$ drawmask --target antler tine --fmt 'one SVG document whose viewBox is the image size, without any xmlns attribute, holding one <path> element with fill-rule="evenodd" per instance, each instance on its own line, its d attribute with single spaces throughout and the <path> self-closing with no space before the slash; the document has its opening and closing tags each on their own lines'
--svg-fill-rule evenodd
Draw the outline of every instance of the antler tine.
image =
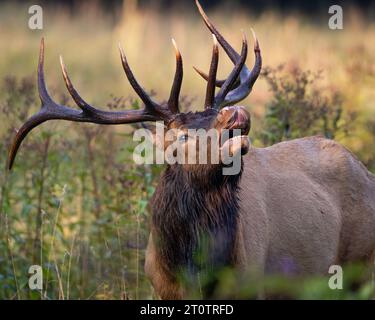
<svg viewBox="0 0 375 320">
<path fill-rule="evenodd" d="M 253 68 L 248 79 L 248 82 L 251 87 L 251 89 L 253 85 L 257 79 L 261 71 L 262 65 L 262 59 L 261 52 L 258 39 L 257 38 L 255 31 L 251 27 L 252 36 L 253 34 L 254 44 L 254 48 L 255 60 Z"/>
<path fill-rule="evenodd" d="M 49 119 L 43 116 L 46 116 L 40 111 L 29 119 L 27 121 L 17 132 L 12 144 L 11 144 L 8 155 L 7 166 L 10 171 L 12 167 L 18 150 L 21 144 L 21 143 L 29 132 L 34 128 L 43 122 Z"/>
<path fill-rule="evenodd" d="M 258 41 L 256 37 L 255 33 L 251 28 L 255 42 L 254 43 L 254 52 L 256 57 L 253 69 L 249 73 L 248 69 L 245 76 L 240 76 L 241 80 L 241 84 L 236 88 L 232 90 L 226 95 L 225 99 L 222 103 L 221 106 L 229 105 L 240 101 L 244 99 L 248 96 L 252 89 L 252 88 L 260 73 L 262 65 L 262 60 Z"/>
<path fill-rule="evenodd" d="M 254 30 L 251 27 L 251 31 L 254 39 L 254 50 L 255 54 L 259 57 L 256 60 L 256 62 L 261 62 L 260 50 L 259 43 Z M 206 73 L 194 66 L 193 65 L 194 70 L 205 80 L 208 81 L 208 76 Z M 224 84 L 225 80 L 216 80 L 216 87 L 220 87 Z M 240 84 L 240 80 L 238 77 L 232 87 L 238 87 Z M 261 68 L 261 64 L 257 63 L 254 66 L 254 73 L 256 73 L 257 68 Z M 255 82 L 256 78 L 254 81 Z"/>
<path fill-rule="evenodd" d="M 86 103 L 83 99 L 78 93 L 74 87 L 68 75 L 62 56 L 60 54 L 60 63 L 64 80 L 67 89 L 73 99 L 77 105 L 78 106 L 84 111 L 89 112 L 94 112 L 96 108 L 91 107 L 88 103 Z"/>
<path fill-rule="evenodd" d="M 8 169 L 10 170 L 12 167 L 18 150 L 22 142 L 29 132 L 34 128 L 40 124 L 44 122 L 53 118 L 51 105 L 52 107 L 54 103 L 48 92 L 45 82 L 44 69 L 44 38 L 42 38 L 40 44 L 39 56 L 38 63 L 38 73 L 37 77 L 38 87 L 38 91 L 41 102 L 41 109 L 35 114 L 26 121 L 17 132 L 12 144 L 9 150 L 8 157 Z"/>
<path fill-rule="evenodd" d="M 139 84 L 136 79 L 127 61 L 124 51 L 121 46 L 121 44 L 119 44 L 119 49 L 123 68 L 128 79 L 131 85 L 141 99 L 145 105 L 146 109 L 154 109 L 159 105 L 152 101 L 152 100 L 149 96 Z"/>
<path fill-rule="evenodd" d="M 172 43 L 174 47 L 176 56 L 176 67 L 174 79 L 170 94 L 170 96 L 168 102 L 168 106 L 170 110 L 174 113 L 179 113 L 179 98 L 183 77 L 183 63 L 181 54 L 174 39 L 172 39 Z"/>
<path fill-rule="evenodd" d="M 240 58 L 237 62 L 234 68 L 222 86 L 215 99 L 215 104 L 216 108 L 220 108 L 225 100 L 225 98 L 238 77 L 245 63 L 247 56 L 247 40 L 245 34 L 243 34 L 243 40 L 241 53 Z"/>
<path fill-rule="evenodd" d="M 250 93 L 252 88 L 260 73 L 262 64 L 262 60 L 258 41 L 253 30 L 252 31 L 255 40 L 254 49 L 255 57 L 255 61 L 253 69 L 250 72 L 245 63 L 239 75 L 240 79 L 240 85 L 234 89 L 230 90 L 222 103 L 221 107 L 232 103 L 237 102 L 245 98 Z M 196 0 L 196 4 L 201 15 L 206 25 L 211 32 L 216 36 L 218 41 L 234 64 L 236 65 L 241 58 L 241 57 L 225 39 L 209 19 L 203 9 L 198 0 Z"/>
<path fill-rule="evenodd" d="M 204 80 L 208 81 L 208 74 L 205 73 L 205 72 L 194 66 L 193 65 L 193 68 Z M 218 80 L 217 78 L 216 83 L 216 87 L 217 87 L 221 88 L 225 81 L 226 80 Z M 235 80 L 235 84 L 234 82 L 233 87 L 237 87 L 240 83 L 239 79 L 238 78 Z"/>
<path fill-rule="evenodd" d="M 225 39 L 212 23 L 204 11 L 199 1 L 197 0 L 196 0 L 196 4 L 201 15 L 204 21 L 211 33 L 215 34 L 216 38 L 234 64 L 236 63 L 240 56 L 234 49 Z"/>
<path fill-rule="evenodd" d="M 41 102 L 48 101 L 52 101 L 52 100 L 49 95 L 45 84 L 44 73 L 44 38 L 42 37 L 40 45 L 39 55 L 38 66 L 38 90 Z"/>
<path fill-rule="evenodd" d="M 209 74 L 207 84 L 206 92 L 205 105 L 205 109 L 214 107 L 215 94 L 216 78 L 218 66 L 219 52 L 218 47 L 217 40 L 214 34 L 212 35 L 213 39 L 213 45 L 212 56 Z"/>
</svg>

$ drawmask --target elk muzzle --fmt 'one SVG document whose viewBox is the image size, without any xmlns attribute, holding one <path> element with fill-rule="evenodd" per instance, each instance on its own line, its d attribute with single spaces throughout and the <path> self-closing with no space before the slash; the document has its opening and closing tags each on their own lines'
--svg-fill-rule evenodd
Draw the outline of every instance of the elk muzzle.
<svg viewBox="0 0 375 320">
<path fill-rule="evenodd" d="M 248 134 L 251 127 L 251 120 L 250 115 L 244 107 L 240 106 L 231 106 L 221 109 L 217 117 L 216 127 L 221 130 L 220 153 L 220 158 L 223 163 L 227 163 L 229 160 L 228 158 L 238 157 L 244 155 L 248 152 L 250 143 L 249 142 Z"/>
</svg>

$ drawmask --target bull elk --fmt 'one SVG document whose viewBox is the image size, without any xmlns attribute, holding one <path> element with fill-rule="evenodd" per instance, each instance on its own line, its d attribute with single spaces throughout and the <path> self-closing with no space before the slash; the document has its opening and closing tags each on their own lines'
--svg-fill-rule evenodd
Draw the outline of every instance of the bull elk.
<svg viewBox="0 0 375 320">
<path fill-rule="evenodd" d="M 291 261 L 296 274 L 326 273 L 331 265 L 354 261 L 370 261 L 375 249 L 375 178 L 352 153 L 334 141 L 318 137 L 312 137 L 283 142 L 267 148 L 257 148 L 250 146 L 247 138 L 250 128 L 250 116 L 244 107 L 233 105 L 248 96 L 261 71 L 262 60 L 259 44 L 254 34 L 255 63 L 251 71 L 245 64 L 247 53 L 247 42 L 244 36 L 240 54 L 229 44 L 205 14 L 200 4 L 196 1 L 200 14 L 214 38 L 214 43 L 211 64 L 208 74 L 196 69 L 207 82 L 206 97 L 203 111 L 182 113 L 179 109 L 179 96 L 183 75 L 182 57 L 175 43 L 176 57 L 176 70 L 168 102 L 160 104 L 153 101 L 136 80 L 120 47 L 122 65 L 129 82 L 145 105 L 143 109 L 111 112 L 98 109 L 85 102 L 74 87 L 61 60 L 62 71 L 67 89 L 80 110 L 55 103 L 47 92 L 44 76 L 44 41 L 41 42 L 38 71 L 38 89 L 42 105 L 40 110 L 24 123 L 17 133 L 9 152 L 9 170 L 12 165 L 21 142 L 33 128 L 48 120 L 60 119 L 79 122 L 88 122 L 107 125 L 126 124 L 149 121 L 162 121 L 167 129 L 176 128 L 185 133 L 191 128 L 224 130 L 241 129 L 241 135 L 229 137 L 227 141 L 236 140 L 240 143 L 230 151 L 241 155 L 242 169 L 238 175 L 222 175 L 222 163 L 187 165 L 177 163 L 166 167 L 160 178 L 150 205 L 152 209 L 152 220 L 145 265 L 145 270 L 159 296 L 164 299 L 185 298 L 189 292 L 189 286 L 179 278 L 181 270 L 185 270 L 191 280 L 203 270 L 217 270 L 222 266 L 229 266 L 242 273 L 250 269 L 256 270 L 263 274 L 285 274 L 285 260 Z M 234 64 L 233 70 L 224 81 L 216 80 L 219 53 L 218 42 Z M 180 142 L 187 146 L 192 142 L 186 134 Z M 206 251 L 206 259 L 199 259 L 197 252 Z M 209 296 L 213 286 L 207 286 L 205 294 Z M 215 87 L 220 88 L 215 95 Z"/>
</svg>

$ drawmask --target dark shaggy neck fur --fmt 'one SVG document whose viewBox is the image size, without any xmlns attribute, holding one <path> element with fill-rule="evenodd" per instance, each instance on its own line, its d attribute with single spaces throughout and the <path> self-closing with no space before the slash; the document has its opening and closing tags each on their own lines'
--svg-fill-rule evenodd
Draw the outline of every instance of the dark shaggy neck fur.
<svg viewBox="0 0 375 320">
<path fill-rule="evenodd" d="M 202 269 L 212 269 L 231 263 L 235 239 L 237 224 L 239 182 L 241 174 L 234 176 L 223 176 L 220 167 L 209 170 L 210 174 L 197 170 L 191 173 L 186 171 L 179 165 L 168 167 L 162 176 L 152 200 L 153 214 L 153 230 L 159 255 L 162 260 L 163 267 L 172 275 L 179 271 L 187 271 L 193 274 Z"/>
</svg>

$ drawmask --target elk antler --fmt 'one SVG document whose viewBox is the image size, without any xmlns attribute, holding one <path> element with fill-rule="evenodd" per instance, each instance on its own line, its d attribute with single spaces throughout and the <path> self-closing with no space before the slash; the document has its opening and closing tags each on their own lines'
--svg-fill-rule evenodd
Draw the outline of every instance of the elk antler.
<svg viewBox="0 0 375 320">
<path fill-rule="evenodd" d="M 84 101 L 73 86 L 61 56 L 60 61 L 63 75 L 66 86 L 70 94 L 77 105 L 81 110 L 77 110 L 66 106 L 55 103 L 50 96 L 47 90 L 44 77 L 44 39 L 42 38 L 40 46 L 39 62 L 38 67 L 38 89 L 41 102 L 41 110 L 29 118 L 21 127 L 14 138 L 8 154 L 8 168 L 11 169 L 17 152 L 23 140 L 32 129 L 46 121 L 58 119 L 80 122 L 87 122 L 106 125 L 126 124 L 147 121 L 157 121 L 159 120 L 168 121 L 174 114 L 179 112 L 178 101 L 182 80 L 182 58 L 173 40 L 176 52 L 176 70 L 171 92 L 168 103 L 161 105 L 154 102 L 138 83 L 133 74 L 128 64 L 124 52 L 120 46 L 121 59 L 125 73 L 130 83 L 145 105 L 144 109 L 120 111 L 116 112 L 112 111 L 105 111 L 95 108 Z"/>
<path fill-rule="evenodd" d="M 171 90 L 168 105 L 170 109 L 173 113 L 179 113 L 179 98 L 183 77 L 183 63 L 181 55 L 179 51 L 176 43 L 174 39 L 172 39 L 172 43 L 175 49 L 176 59 L 176 70 L 173 84 Z"/>
<path fill-rule="evenodd" d="M 206 91 L 205 106 L 204 104 L 205 109 L 213 107 L 212 106 L 213 102 L 215 98 L 215 88 L 216 78 L 218 66 L 219 55 L 219 51 L 216 37 L 217 36 L 213 35 L 213 46 L 212 57 L 210 67 L 209 74 L 207 78 L 207 87 Z"/>
<path fill-rule="evenodd" d="M 208 29 L 216 36 L 217 40 L 220 44 L 231 60 L 236 65 L 229 77 L 225 80 L 216 80 L 215 82 L 216 86 L 221 87 L 221 89 L 212 106 L 216 108 L 220 108 L 240 101 L 247 97 L 250 93 L 254 84 L 260 73 L 262 65 L 262 59 L 259 44 L 254 31 L 252 30 L 255 43 L 254 44 L 255 62 L 252 70 L 250 71 L 244 63 L 243 63 L 239 73 L 239 82 L 238 79 L 238 73 L 235 78 L 227 82 L 231 84 L 226 86 L 225 90 L 222 89 L 225 83 L 233 73 L 237 66 L 241 61 L 243 57 L 243 54 L 239 55 L 229 43 L 225 39 L 208 18 L 198 0 L 196 0 L 196 4 L 201 15 Z M 208 82 L 209 76 L 197 68 L 194 69 Z M 244 44 L 243 49 L 244 51 Z"/>
<path fill-rule="evenodd" d="M 218 109 L 223 106 L 230 103 L 226 103 L 225 99 L 230 89 L 233 85 L 240 74 L 244 66 L 246 60 L 247 54 L 247 41 L 245 35 L 243 35 L 243 42 L 241 54 L 232 71 L 226 80 L 222 84 L 220 89 L 217 95 L 215 96 L 216 77 L 218 64 L 219 53 L 217 43 L 217 37 L 213 34 L 214 43 L 212 56 L 210 69 L 209 74 L 207 77 L 207 86 L 205 102 L 205 108 L 214 108 Z"/>
</svg>

